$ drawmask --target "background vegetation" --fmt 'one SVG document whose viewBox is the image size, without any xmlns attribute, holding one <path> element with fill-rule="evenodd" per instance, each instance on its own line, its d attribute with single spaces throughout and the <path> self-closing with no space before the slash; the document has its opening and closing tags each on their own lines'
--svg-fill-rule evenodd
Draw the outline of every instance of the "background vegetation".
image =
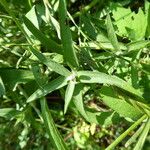
<svg viewBox="0 0 150 150">
<path fill-rule="evenodd" d="M 150 127 L 150 59 L 150 2 L 147 0 L 96 0 L 42 0 L 0 0 L 0 100 L 0 150 L 17 150 L 21 149 L 28 150 L 50 150 L 55 149 L 62 150 L 64 149 L 77 150 L 81 149 L 94 150 L 104 149 L 109 150 L 113 149 L 142 150 L 146 150 L 150 149 L 150 137 L 149 133 Z"/>
</svg>

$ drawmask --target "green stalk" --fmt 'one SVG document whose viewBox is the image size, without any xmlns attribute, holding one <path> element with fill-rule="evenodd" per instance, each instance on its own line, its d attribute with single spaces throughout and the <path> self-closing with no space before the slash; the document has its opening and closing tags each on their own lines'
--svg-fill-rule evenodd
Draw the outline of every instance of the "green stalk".
<svg viewBox="0 0 150 150">
<path fill-rule="evenodd" d="M 92 2 L 88 5 L 84 7 L 81 11 L 77 12 L 73 15 L 73 18 L 75 18 L 79 16 L 83 13 L 88 11 L 100 1 L 98 0 L 92 0 Z"/>
<path fill-rule="evenodd" d="M 143 131 L 140 136 L 137 143 L 136 142 L 136 147 L 135 145 L 134 150 L 142 150 L 144 144 L 148 133 L 150 129 L 150 119 L 148 119 L 143 130 Z"/>
<path fill-rule="evenodd" d="M 115 148 L 126 136 L 140 124 L 143 120 L 147 118 L 147 115 L 144 115 L 138 120 L 130 127 L 116 139 L 112 144 L 108 146 L 105 150 L 111 150 Z"/>
</svg>

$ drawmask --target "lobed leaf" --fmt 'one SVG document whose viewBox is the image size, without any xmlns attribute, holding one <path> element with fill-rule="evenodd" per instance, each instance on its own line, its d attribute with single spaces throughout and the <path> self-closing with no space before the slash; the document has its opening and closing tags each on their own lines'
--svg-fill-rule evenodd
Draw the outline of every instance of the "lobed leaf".
<svg viewBox="0 0 150 150">
<path fill-rule="evenodd" d="M 145 35 L 146 30 L 148 21 L 148 10 L 145 10 L 145 12 L 140 8 L 139 7 L 138 13 L 132 12 L 130 8 L 125 8 L 119 5 L 115 4 L 113 4 L 116 9 L 113 9 L 112 13 L 115 21 L 115 25 L 117 26 L 118 30 L 118 34 L 123 37 L 128 37 L 132 40 L 134 41 L 143 39 Z"/>
</svg>

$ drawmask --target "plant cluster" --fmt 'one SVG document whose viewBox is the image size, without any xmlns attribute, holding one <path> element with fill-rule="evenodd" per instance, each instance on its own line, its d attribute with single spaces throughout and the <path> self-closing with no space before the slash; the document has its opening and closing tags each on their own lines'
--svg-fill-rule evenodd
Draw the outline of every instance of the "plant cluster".
<svg viewBox="0 0 150 150">
<path fill-rule="evenodd" d="M 104 149 L 108 150 L 117 149 L 128 149 L 141 150 L 150 148 L 150 138 L 149 134 L 150 128 L 150 57 L 150 1 L 112 0 L 91 0 L 85 1 L 73 0 L 69 1 L 61 0 L 27 0 L 23 1 L 19 0 L 0 0 L 0 79 L 0 149 L 33 149 L 37 150 L 48 149 L 64 150 L 69 149 L 86 149 L 91 150 Z"/>
</svg>

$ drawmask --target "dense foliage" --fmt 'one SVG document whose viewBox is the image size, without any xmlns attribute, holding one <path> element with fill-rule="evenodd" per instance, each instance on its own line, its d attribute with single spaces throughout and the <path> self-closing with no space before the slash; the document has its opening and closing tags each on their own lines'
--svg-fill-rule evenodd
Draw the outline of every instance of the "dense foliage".
<svg viewBox="0 0 150 150">
<path fill-rule="evenodd" d="M 82 0 L 83 1 L 75 0 L 68 1 L 62 0 L 0 0 L 0 100 L 0 150 L 24 149 L 29 150 L 50 150 L 54 149 L 63 150 L 77 150 L 81 149 L 94 150 L 104 149 L 109 150 L 115 149 L 140 150 L 146 150 L 150 149 L 150 88 L 150 2 L 147 0 Z"/>
</svg>

